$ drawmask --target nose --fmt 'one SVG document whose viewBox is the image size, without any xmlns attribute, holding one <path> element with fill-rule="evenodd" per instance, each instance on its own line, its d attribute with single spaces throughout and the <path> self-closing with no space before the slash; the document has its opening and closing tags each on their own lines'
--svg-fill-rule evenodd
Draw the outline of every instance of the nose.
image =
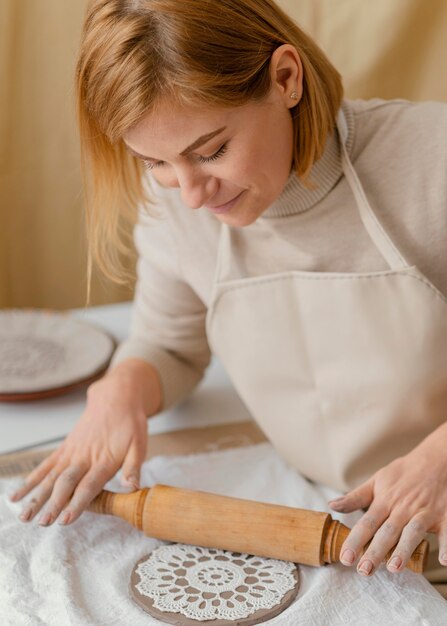
<svg viewBox="0 0 447 626">
<path fill-rule="evenodd" d="M 191 209 L 197 209 L 203 206 L 210 198 L 214 196 L 217 190 L 217 181 L 215 178 L 205 174 L 193 168 L 189 169 L 184 169 L 176 173 L 176 182 L 173 186 L 180 188 L 183 202 Z"/>
</svg>

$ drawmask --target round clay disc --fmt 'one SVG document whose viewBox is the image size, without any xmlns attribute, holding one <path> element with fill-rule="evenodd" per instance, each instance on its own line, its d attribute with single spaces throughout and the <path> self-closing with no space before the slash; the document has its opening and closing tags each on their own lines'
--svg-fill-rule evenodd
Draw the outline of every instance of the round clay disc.
<svg viewBox="0 0 447 626">
<path fill-rule="evenodd" d="M 275 617 L 289 607 L 298 594 L 300 580 L 298 568 L 296 564 L 227 551 L 177 544 L 170 544 L 161 546 L 139 560 L 135 565 L 131 575 L 129 588 L 131 597 L 141 608 L 159 621 L 179 626 L 246 626 L 259 624 Z M 241 612 L 249 613 L 241 617 Z"/>
<path fill-rule="evenodd" d="M 23 309 L 0 310 L 0 401 L 19 401 L 51 396 L 67 391 L 84 382 L 94 379 L 107 367 L 116 346 L 114 338 L 102 329 L 88 322 L 77 319 L 68 313 L 45 310 Z"/>
</svg>

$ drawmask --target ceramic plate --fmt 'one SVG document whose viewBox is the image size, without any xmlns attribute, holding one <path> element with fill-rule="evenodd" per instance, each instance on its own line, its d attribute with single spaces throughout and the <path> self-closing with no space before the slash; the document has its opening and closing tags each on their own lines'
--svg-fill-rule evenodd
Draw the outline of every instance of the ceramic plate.
<svg viewBox="0 0 447 626">
<path fill-rule="evenodd" d="M 31 394 L 49 394 L 93 378 L 107 367 L 116 346 L 115 340 L 108 333 L 92 324 L 75 318 L 68 313 L 45 310 L 7 309 L 0 312 L 0 397 Z"/>
</svg>

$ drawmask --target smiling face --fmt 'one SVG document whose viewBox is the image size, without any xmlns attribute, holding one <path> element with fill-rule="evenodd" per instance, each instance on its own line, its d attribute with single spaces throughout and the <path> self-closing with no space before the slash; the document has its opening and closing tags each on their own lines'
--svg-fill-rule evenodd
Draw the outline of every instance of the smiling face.
<svg viewBox="0 0 447 626">
<path fill-rule="evenodd" d="M 290 109 L 297 104 L 300 96 L 300 85 L 297 74 L 278 66 L 279 54 L 272 56 L 272 73 L 279 79 L 273 82 L 268 98 L 259 103 L 254 102 L 235 108 L 195 108 L 168 104 L 149 114 L 127 133 L 124 139 L 131 153 L 141 158 L 153 177 L 164 187 L 179 187 L 184 206 L 194 209 L 210 210 L 221 221 L 231 226 L 245 226 L 254 222 L 282 192 L 291 170 L 293 154 L 293 125 Z M 296 63 L 296 56 L 284 50 L 286 63 Z M 292 100 L 289 96 L 294 90 L 298 92 L 298 99 Z M 280 48 L 292 48 L 286 45 Z"/>
</svg>

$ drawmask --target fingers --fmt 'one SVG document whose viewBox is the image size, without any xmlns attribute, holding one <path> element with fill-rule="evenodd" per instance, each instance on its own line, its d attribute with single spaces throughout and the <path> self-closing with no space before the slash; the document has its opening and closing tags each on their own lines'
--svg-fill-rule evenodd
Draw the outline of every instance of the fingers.
<svg viewBox="0 0 447 626">
<path fill-rule="evenodd" d="M 425 537 L 429 524 L 428 520 L 425 513 L 419 513 L 412 518 L 404 527 L 399 541 L 390 558 L 387 563 L 387 569 L 391 572 L 398 572 L 405 568 L 410 560 L 413 553 L 417 546 Z"/>
<path fill-rule="evenodd" d="M 45 460 L 27 476 L 25 484 L 10 496 L 11 501 L 19 501 L 34 489 L 35 489 L 32 499 L 27 502 L 19 517 L 22 522 L 31 522 L 44 506 L 44 510 L 39 519 L 39 525 L 44 526 L 50 525 L 55 521 L 81 483 L 91 491 L 90 484 L 92 477 L 91 472 L 87 481 L 82 483 L 83 476 L 87 473 L 86 466 L 78 465 L 63 466 L 62 463 L 54 464 L 60 457 L 59 450 Z M 117 469 L 113 468 L 104 469 L 101 465 L 99 470 L 97 469 L 95 474 L 98 478 L 91 482 L 96 495 L 107 480 L 112 477 Z M 101 480 L 105 476 L 103 483 L 98 487 L 97 480 Z M 77 512 L 78 517 L 82 510 Z"/>
<path fill-rule="evenodd" d="M 367 544 L 380 528 L 388 516 L 388 511 L 382 508 L 376 506 L 369 509 L 354 526 L 342 546 L 340 553 L 340 561 L 345 565 L 350 566 L 356 561 L 365 545 Z M 366 562 L 360 573 L 372 573 L 373 566 Z M 366 572 L 369 567 L 370 571 Z M 374 551 L 374 546 L 371 551 Z"/>
<path fill-rule="evenodd" d="M 57 478 L 57 471 L 53 468 L 47 475 L 31 500 L 27 503 L 19 517 L 22 521 L 26 522 L 31 521 L 47 501 L 51 494 L 55 482 Z"/>
<path fill-rule="evenodd" d="M 35 488 L 32 499 L 28 501 L 19 517 L 22 522 L 29 522 L 44 508 L 38 522 L 42 526 L 49 526 L 60 516 L 59 522 L 63 524 L 71 523 L 80 516 L 108 480 L 113 477 L 118 469 L 119 465 L 110 461 L 97 461 L 94 466 L 89 468 L 88 464 L 79 462 L 67 466 L 68 460 L 64 460 L 58 455 L 53 455 L 42 463 L 27 477 L 25 485 L 18 490 L 9 498 L 13 501 L 18 501 Z M 146 436 L 144 432 L 144 437 L 136 437 L 129 449 L 123 465 L 123 476 L 127 478 L 127 484 L 135 489 L 139 489 L 140 469 L 145 458 L 146 448 Z M 55 464 L 55 460 L 60 462 Z"/>
<path fill-rule="evenodd" d="M 14 502 L 21 500 L 24 497 L 42 481 L 53 467 L 59 456 L 59 450 L 57 450 L 36 467 L 25 479 L 25 484 L 17 490 L 10 496 L 10 500 Z"/>
<path fill-rule="evenodd" d="M 116 469 L 105 466 L 101 466 L 94 468 L 87 472 L 78 485 L 70 501 L 62 513 L 60 523 L 64 525 L 74 522 L 82 513 L 100 492 L 104 485 L 115 473 Z"/>
<path fill-rule="evenodd" d="M 361 509 L 366 509 L 371 503 L 373 499 L 373 481 L 368 481 L 344 496 L 338 498 L 329 502 L 330 507 L 337 512 L 348 513 Z"/>
<path fill-rule="evenodd" d="M 405 512 L 396 512 L 388 517 L 387 511 L 371 508 L 355 525 L 342 547 L 340 561 L 346 565 L 352 565 L 361 553 L 368 541 L 372 538 L 364 553 L 361 557 L 357 566 L 357 573 L 366 576 L 371 576 L 384 560 L 389 552 L 393 550 L 387 564 L 387 569 L 392 573 L 402 571 L 408 564 L 414 551 L 425 535 L 430 524 L 426 514 L 422 511 L 408 521 Z"/>
<path fill-rule="evenodd" d="M 144 436 L 135 440 L 131 446 L 122 466 L 122 477 L 121 481 L 124 486 L 129 486 L 136 490 L 139 488 L 140 480 L 140 472 L 141 466 L 145 459 L 146 453 L 146 445 L 147 437 L 145 433 Z"/>
<path fill-rule="evenodd" d="M 71 497 L 75 489 L 85 472 L 81 467 L 68 467 L 62 472 L 54 483 L 45 510 L 38 521 L 41 526 L 47 526 L 51 524 L 56 520 L 60 513 Z"/>
<path fill-rule="evenodd" d="M 402 531 L 405 521 L 395 516 L 393 517 L 389 516 L 375 533 L 374 537 L 361 558 L 357 566 L 358 573 L 365 576 L 371 576 L 380 565 L 388 553 L 398 541 Z M 397 558 L 394 562 L 392 558 L 389 561 L 391 569 L 388 571 L 396 571 L 402 566 L 402 561 L 397 561 L 398 554 L 392 554 Z M 420 540 L 418 540 L 409 554 L 409 558 Z"/>
</svg>

